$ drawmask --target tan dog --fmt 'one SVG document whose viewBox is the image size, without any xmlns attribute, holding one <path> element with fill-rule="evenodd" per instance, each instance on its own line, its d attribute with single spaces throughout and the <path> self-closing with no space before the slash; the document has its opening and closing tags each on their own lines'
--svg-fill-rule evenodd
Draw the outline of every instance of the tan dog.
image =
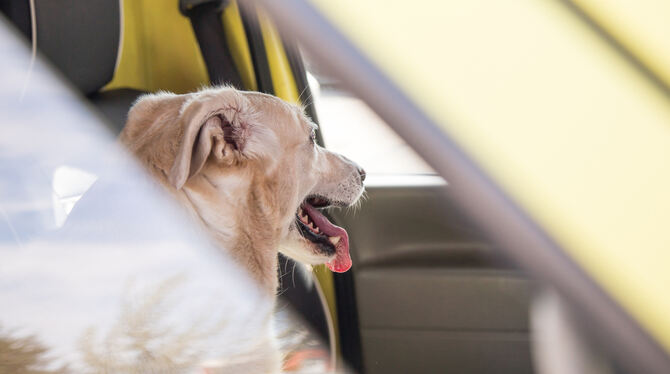
<svg viewBox="0 0 670 374">
<path fill-rule="evenodd" d="M 326 263 L 332 271 L 343 272 L 351 267 L 348 237 L 345 230 L 332 224 L 317 208 L 329 206 L 348 206 L 357 201 L 363 191 L 364 171 L 349 159 L 314 144 L 315 126 L 298 107 L 266 94 L 239 91 L 226 87 L 207 89 L 196 93 L 181 95 L 162 93 L 144 96 L 132 107 L 120 139 L 207 229 L 223 249 L 247 269 L 263 288 L 274 295 L 277 287 L 277 253 L 279 249 L 296 260 L 311 264 Z"/>
</svg>

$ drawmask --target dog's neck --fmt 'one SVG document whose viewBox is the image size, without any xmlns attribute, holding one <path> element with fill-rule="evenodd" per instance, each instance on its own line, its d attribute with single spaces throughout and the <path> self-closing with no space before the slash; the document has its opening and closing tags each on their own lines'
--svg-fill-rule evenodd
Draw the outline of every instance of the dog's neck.
<svg viewBox="0 0 670 374">
<path fill-rule="evenodd" d="M 246 182 L 232 178 L 227 180 L 207 178 L 205 174 L 194 178 L 187 186 L 178 192 L 182 201 L 193 209 L 195 217 L 202 222 L 221 248 L 226 251 L 241 265 L 248 270 L 250 274 L 261 287 L 274 295 L 278 287 L 277 272 L 277 263 L 278 249 L 282 231 L 277 218 L 278 212 L 273 207 L 273 202 L 268 200 L 271 195 L 263 183 L 254 181 Z"/>
</svg>

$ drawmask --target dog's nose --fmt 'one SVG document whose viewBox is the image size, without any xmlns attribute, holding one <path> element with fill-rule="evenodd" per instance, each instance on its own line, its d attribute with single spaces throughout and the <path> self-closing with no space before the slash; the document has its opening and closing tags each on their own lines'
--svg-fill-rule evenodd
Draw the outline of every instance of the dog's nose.
<svg viewBox="0 0 670 374">
<path fill-rule="evenodd" d="M 364 181 L 366 177 L 366 173 L 364 169 L 360 167 L 357 168 L 361 179 L 361 183 L 362 182 Z"/>
</svg>

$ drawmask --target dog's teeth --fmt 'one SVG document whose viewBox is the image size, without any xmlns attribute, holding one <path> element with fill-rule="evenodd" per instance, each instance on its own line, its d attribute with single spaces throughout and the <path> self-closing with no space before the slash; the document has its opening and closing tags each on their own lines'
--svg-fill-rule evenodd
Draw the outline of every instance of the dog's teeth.
<svg viewBox="0 0 670 374">
<path fill-rule="evenodd" d="M 340 242 L 341 237 L 337 236 L 335 237 L 329 237 L 329 241 L 334 245 L 338 245 L 336 244 Z"/>
<path fill-rule="evenodd" d="M 310 228 L 314 230 L 313 222 L 312 224 L 310 221 L 309 226 Z"/>
</svg>

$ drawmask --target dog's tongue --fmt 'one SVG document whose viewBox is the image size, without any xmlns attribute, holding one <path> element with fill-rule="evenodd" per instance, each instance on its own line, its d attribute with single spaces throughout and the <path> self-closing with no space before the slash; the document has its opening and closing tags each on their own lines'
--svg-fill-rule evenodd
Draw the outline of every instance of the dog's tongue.
<svg viewBox="0 0 670 374">
<path fill-rule="evenodd" d="M 339 241 L 335 244 L 336 252 L 336 257 L 325 265 L 332 271 L 342 273 L 348 271 L 352 265 L 352 261 L 349 252 L 349 240 L 346 230 L 333 224 L 320 212 L 315 208 L 309 204 L 304 204 L 303 208 L 307 213 L 315 224 L 319 227 L 320 231 L 330 238 L 340 237 Z"/>
<path fill-rule="evenodd" d="M 337 243 L 336 248 L 336 257 L 325 265 L 332 271 L 340 273 L 344 273 L 350 269 L 352 265 L 352 261 L 350 256 L 349 249 L 348 235 L 346 231 L 339 227 L 332 225 L 341 231 L 341 235 L 340 233 L 341 240 Z"/>
</svg>

